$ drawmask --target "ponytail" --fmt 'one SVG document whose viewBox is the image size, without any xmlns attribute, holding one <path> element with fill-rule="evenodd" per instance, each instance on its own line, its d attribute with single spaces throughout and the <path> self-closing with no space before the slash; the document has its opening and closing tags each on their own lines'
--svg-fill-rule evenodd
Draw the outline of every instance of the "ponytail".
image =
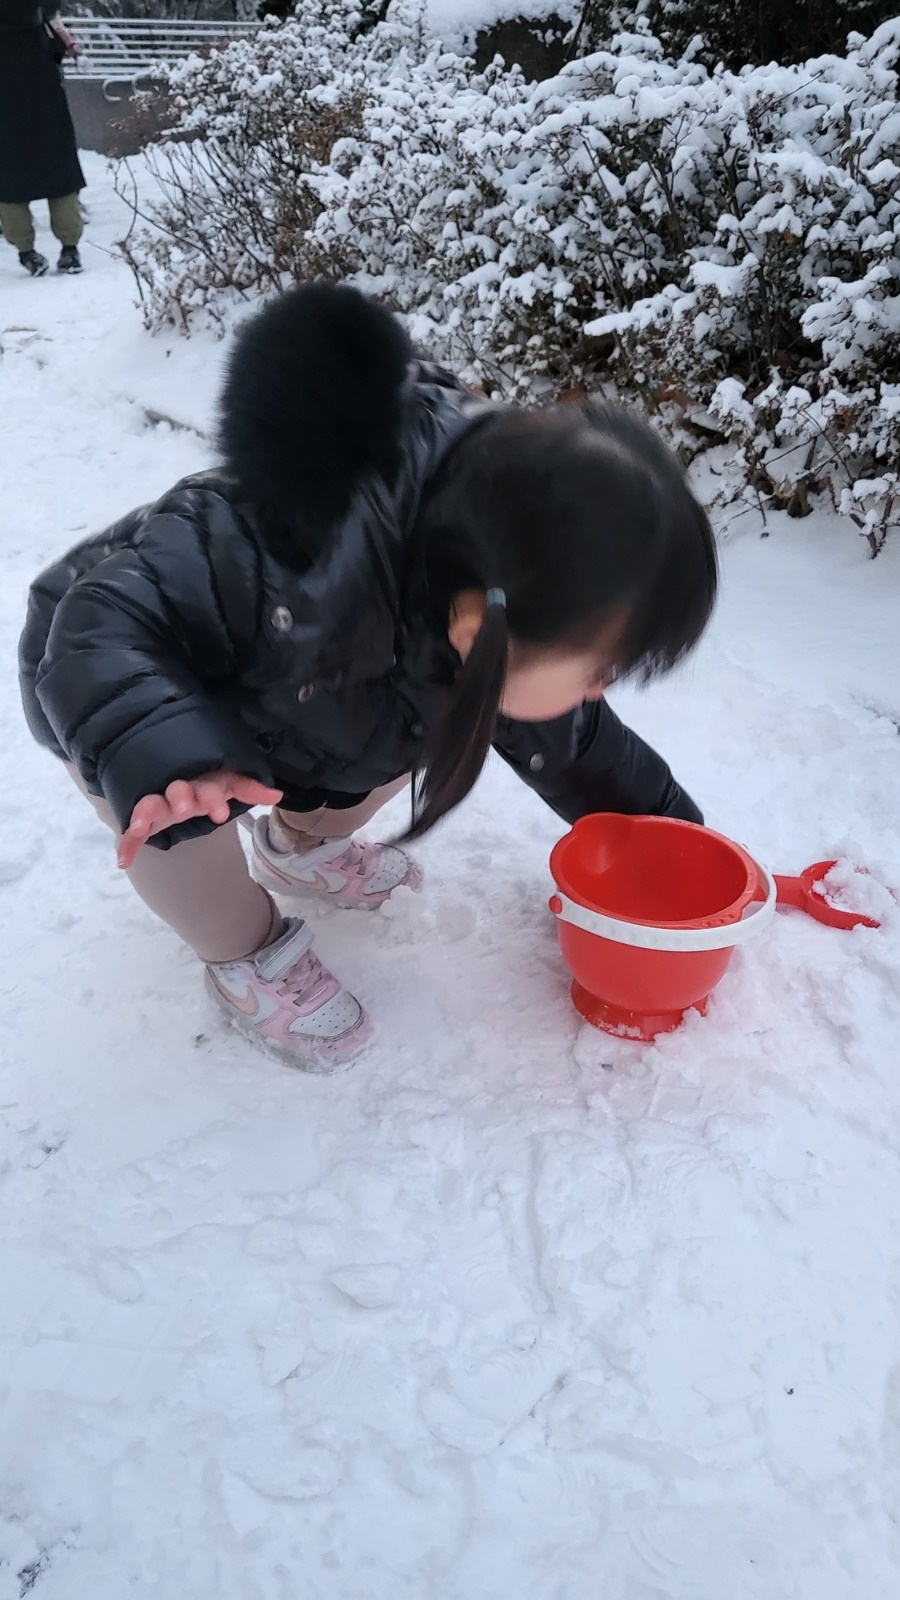
<svg viewBox="0 0 900 1600">
<path fill-rule="evenodd" d="M 487 607 L 477 637 L 456 680 L 448 711 L 425 755 L 425 767 L 414 786 L 412 824 L 403 842 L 419 839 L 469 794 L 482 770 L 491 747 L 507 675 L 509 635 L 505 598 L 501 590 L 488 590 Z"/>
</svg>

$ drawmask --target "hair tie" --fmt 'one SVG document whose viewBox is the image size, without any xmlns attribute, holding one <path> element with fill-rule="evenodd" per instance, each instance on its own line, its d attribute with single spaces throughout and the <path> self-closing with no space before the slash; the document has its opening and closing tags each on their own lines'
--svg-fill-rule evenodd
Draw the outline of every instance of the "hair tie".
<svg viewBox="0 0 900 1600">
<path fill-rule="evenodd" d="M 494 606 L 499 606 L 505 609 L 507 604 L 507 599 L 505 589 L 498 587 L 492 587 L 487 589 L 485 598 L 487 607 Z"/>
</svg>

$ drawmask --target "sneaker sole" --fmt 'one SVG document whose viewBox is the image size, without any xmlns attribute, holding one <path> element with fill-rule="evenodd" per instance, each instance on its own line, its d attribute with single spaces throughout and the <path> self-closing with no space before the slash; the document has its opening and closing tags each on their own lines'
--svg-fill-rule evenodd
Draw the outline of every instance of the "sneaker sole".
<svg viewBox="0 0 900 1600">
<path fill-rule="evenodd" d="M 203 976 L 207 992 L 230 1024 L 253 1043 L 256 1048 L 292 1069 L 316 1075 L 336 1076 L 355 1064 L 371 1040 L 373 1031 L 370 1019 L 364 1013 L 352 1034 L 343 1036 L 348 1042 L 332 1050 L 314 1040 L 310 1041 L 309 1050 L 302 1054 L 284 1048 L 254 1027 L 253 1020 L 233 1010 L 224 999 L 210 975 L 207 971 Z"/>
</svg>

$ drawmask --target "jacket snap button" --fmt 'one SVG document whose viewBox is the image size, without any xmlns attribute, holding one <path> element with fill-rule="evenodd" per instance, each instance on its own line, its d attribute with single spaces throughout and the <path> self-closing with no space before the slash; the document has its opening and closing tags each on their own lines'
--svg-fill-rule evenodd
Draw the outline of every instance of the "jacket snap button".
<svg viewBox="0 0 900 1600">
<path fill-rule="evenodd" d="M 301 703 L 305 703 L 312 699 L 316 691 L 316 687 L 315 683 L 308 683 L 300 686 L 297 691 L 297 700 Z"/>
<path fill-rule="evenodd" d="M 410 728 L 410 732 L 413 738 L 417 739 L 421 738 L 424 732 L 424 728 L 422 722 L 414 722 Z"/>
<path fill-rule="evenodd" d="M 274 629 L 279 632 L 288 632 L 293 626 L 293 617 L 291 612 L 286 606 L 280 605 L 275 607 L 271 615 L 271 624 Z"/>
<path fill-rule="evenodd" d="M 529 767 L 531 771 L 536 773 L 541 771 L 545 764 L 543 755 L 536 753 L 530 758 Z"/>
</svg>

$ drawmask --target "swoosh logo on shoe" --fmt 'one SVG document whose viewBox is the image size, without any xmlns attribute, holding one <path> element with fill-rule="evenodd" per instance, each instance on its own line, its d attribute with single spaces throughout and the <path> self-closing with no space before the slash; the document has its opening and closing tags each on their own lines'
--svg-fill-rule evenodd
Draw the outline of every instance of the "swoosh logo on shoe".
<svg viewBox="0 0 900 1600">
<path fill-rule="evenodd" d="M 317 890 L 321 889 L 327 894 L 336 893 L 348 887 L 346 874 L 337 871 L 329 872 L 328 867 L 316 869 L 311 883 L 307 882 L 307 886 L 311 889 Z"/>
<path fill-rule="evenodd" d="M 286 888 L 301 889 L 311 893 L 322 892 L 330 894 L 339 892 L 345 888 L 347 875 L 338 869 L 330 871 L 326 865 L 316 867 L 311 876 L 306 876 L 301 872 L 288 872 L 267 854 L 258 849 L 255 854 L 260 866 L 284 883 Z"/>
<path fill-rule="evenodd" d="M 260 1012 L 259 999 L 249 987 L 244 998 L 239 997 L 222 985 L 214 969 L 210 966 L 209 971 L 211 980 L 225 1002 L 239 1012 L 249 1018 L 254 1019 L 258 1017 Z"/>
<path fill-rule="evenodd" d="M 257 849 L 254 850 L 255 864 L 275 876 L 287 886 L 292 886 L 296 884 L 296 879 L 282 870 L 267 856 Z"/>
</svg>

